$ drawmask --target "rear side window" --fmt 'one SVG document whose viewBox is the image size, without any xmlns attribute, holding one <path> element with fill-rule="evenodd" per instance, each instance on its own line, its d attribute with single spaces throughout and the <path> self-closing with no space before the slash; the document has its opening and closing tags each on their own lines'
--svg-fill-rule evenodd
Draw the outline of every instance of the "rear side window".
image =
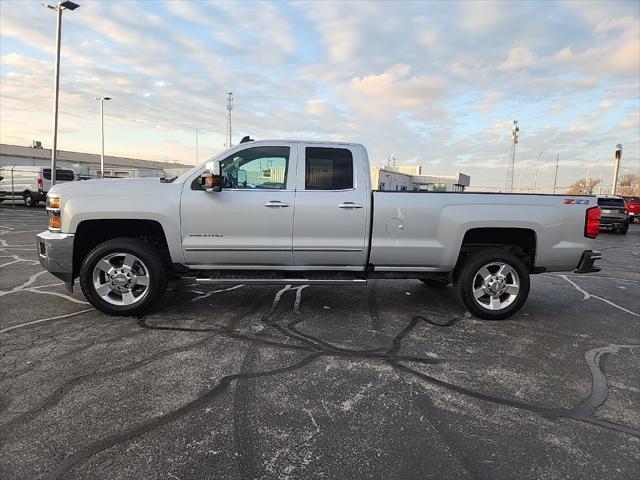
<svg viewBox="0 0 640 480">
<path fill-rule="evenodd" d="M 347 149 L 335 148 L 313 147 L 306 147 L 305 190 L 339 190 L 350 189 L 354 187 L 353 176 L 353 159 L 351 151 Z"/>
<path fill-rule="evenodd" d="M 624 208 L 625 206 L 624 200 L 620 198 L 598 198 L 598 205 L 600 206 L 611 207 L 620 207 Z"/>
<path fill-rule="evenodd" d="M 60 170 L 56 169 L 56 180 L 63 181 L 71 181 L 76 180 L 73 171 L 69 170 Z M 47 169 L 43 169 L 43 177 L 47 180 L 51 180 L 51 168 Z"/>
</svg>

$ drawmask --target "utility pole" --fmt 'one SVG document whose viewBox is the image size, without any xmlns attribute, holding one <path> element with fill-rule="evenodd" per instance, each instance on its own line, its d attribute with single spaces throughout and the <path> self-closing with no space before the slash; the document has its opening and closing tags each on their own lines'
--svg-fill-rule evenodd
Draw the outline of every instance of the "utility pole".
<svg viewBox="0 0 640 480">
<path fill-rule="evenodd" d="M 618 179 L 619 170 L 620 164 L 622 157 L 622 145 L 617 143 L 616 148 L 614 155 L 613 175 L 612 188 L 611 194 L 616 195 Z"/>
<path fill-rule="evenodd" d="M 226 145 L 225 143 L 226 148 L 230 148 L 233 146 L 232 141 L 232 121 L 233 99 L 233 92 L 227 92 L 227 108 L 228 112 L 227 123 L 227 134 Z"/>
<path fill-rule="evenodd" d="M 42 4 L 44 7 L 56 11 L 56 55 L 54 79 L 53 121 L 53 135 L 51 155 L 51 185 L 53 186 L 56 181 L 56 166 L 57 144 L 58 120 L 59 89 L 60 69 L 61 35 L 62 15 L 62 11 L 66 9 L 72 11 L 79 7 L 79 5 L 70 1 L 59 2 L 56 6 Z"/>
<path fill-rule="evenodd" d="M 198 136 L 198 130 L 196 127 L 195 131 L 196 149 L 196 165 L 200 164 L 199 163 L 199 155 Z"/>
<path fill-rule="evenodd" d="M 603 182 L 603 172 L 602 169 L 600 175 L 599 190 L 599 194 L 602 194 Z"/>
<path fill-rule="evenodd" d="M 559 154 L 557 154 L 555 169 L 554 179 L 553 194 L 557 193 L 556 192 L 557 183 L 557 179 L 559 163 Z"/>
<path fill-rule="evenodd" d="M 508 170 L 507 183 L 506 187 L 509 192 L 513 192 L 515 160 L 516 150 L 516 145 L 518 142 L 519 129 L 517 120 L 514 120 L 512 130 L 512 142 L 513 140 L 512 149 L 512 153 L 511 164 Z"/>
<path fill-rule="evenodd" d="M 589 182 L 590 184 L 590 170 L 588 167 L 586 170 L 586 174 L 585 185 L 584 194 L 589 195 L 591 194 L 590 187 Z"/>
<path fill-rule="evenodd" d="M 534 178 L 534 182 L 533 186 L 532 193 L 535 193 L 537 186 L 538 175 L 539 169 L 539 165 L 541 156 L 544 152 L 544 150 L 539 153 L 536 165 L 535 175 Z"/>
</svg>

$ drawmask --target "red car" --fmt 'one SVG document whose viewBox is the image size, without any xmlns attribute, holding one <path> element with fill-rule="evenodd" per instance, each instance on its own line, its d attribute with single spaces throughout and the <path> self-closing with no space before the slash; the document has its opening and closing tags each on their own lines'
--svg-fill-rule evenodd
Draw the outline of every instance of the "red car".
<svg viewBox="0 0 640 480">
<path fill-rule="evenodd" d="M 626 208 L 628 212 L 629 218 L 631 222 L 640 221 L 640 196 L 625 196 L 624 199 Z"/>
</svg>

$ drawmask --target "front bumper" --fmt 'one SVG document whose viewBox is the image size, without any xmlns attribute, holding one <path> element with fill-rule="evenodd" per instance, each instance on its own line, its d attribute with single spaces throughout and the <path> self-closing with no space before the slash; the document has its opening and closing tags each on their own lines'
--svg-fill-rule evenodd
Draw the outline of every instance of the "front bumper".
<svg viewBox="0 0 640 480">
<path fill-rule="evenodd" d="M 73 280 L 73 256 L 74 234 L 68 234 L 45 231 L 37 235 L 37 247 L 39 260 L 43 268 L 62 280 L 68 284 L 72 284 Z"/>
<path fill-rule="evenodd" d="M 583 252 L 579 263 L 577 267 L 574 272 L 579 274 L 597 272 L 602 269 L 594 266 L 594 262 L 602 258 L 601 252 L 597 251 L 588 250 Z"/>
</svg>

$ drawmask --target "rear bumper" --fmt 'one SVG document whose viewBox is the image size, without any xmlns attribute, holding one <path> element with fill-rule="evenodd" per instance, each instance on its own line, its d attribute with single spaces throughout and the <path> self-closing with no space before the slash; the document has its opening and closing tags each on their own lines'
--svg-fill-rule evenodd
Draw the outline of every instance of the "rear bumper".
<svg viewBox="0 0 640 480">
<path fill-rule="evenodd" d="M 595 260 L 601 260 L 602 256 L 601 252 L 597 251 L 588 250 L 583 252 L 579 263 L 574 272 L 579 274 L 597 272 L 601 270 L 601 268 L 594 266 Z"/>
<path fill-rule="evenodd" d="M 37 247 L 39 260 L 43 268 L 62 280 L 67 283 L 73 282 L 73 256 L 74 234 L 57 233 L 48 231 L 45 231 L 37 235 Z"/>
</svg>

